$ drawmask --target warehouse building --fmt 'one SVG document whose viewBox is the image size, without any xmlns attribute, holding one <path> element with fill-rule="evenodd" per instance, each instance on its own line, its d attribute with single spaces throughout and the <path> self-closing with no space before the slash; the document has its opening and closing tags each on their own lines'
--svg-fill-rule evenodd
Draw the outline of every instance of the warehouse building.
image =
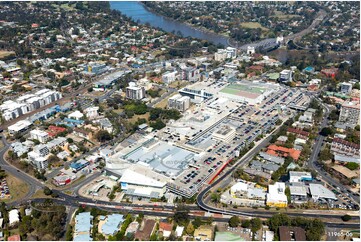
<svg viewBox="0 0 361 242">
<path fill-rule="evenodd" d="M 293 183 L 289 186 L 290 190 L 291 200 L 293 203 L 302 203 L 307 202 L 308 198 L 307 192 L 308 190 L 306 186 L 302 183 Z"/>
<path fill-rule="evenodd" d="M 313 200 L 316 202 L 317 200 L 322 198 L 327 199 L 337 200 L 337 198 L 333 192 L 323 186 L 324 185 L 319 184 L 311 184 L 309 185 L 310 193 L 311 195 Z"/>
<path fill-rule="evenodd" d="M 164 194 L 166 190 L 166 182 L 159 181 L 148 176 L 150 174 L 144 175 L 130 169 L 126 169 L 123 174 L 119 180 L 122 190 L 126 195 L 134 197 L 147 198 L 161 198 Z"/>
</svg>

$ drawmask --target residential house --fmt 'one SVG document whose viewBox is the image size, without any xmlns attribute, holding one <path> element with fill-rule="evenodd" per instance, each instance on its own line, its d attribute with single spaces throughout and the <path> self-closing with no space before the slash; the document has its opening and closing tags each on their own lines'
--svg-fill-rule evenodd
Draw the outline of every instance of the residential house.
<svg viewBox="0 0 361 242">
<path fill-rule="evenodd" d="M 143 221 L 141 228 L 137 231 L 136 232 L 134 238 L 136 239 L 145 241 L 150 240 L 150 236 L 155 232 L 156 225 L 156 221 L 155 220 L 147 219 Z"/>
<path fill-rule="evenodd" d="M 306 233 L 304 229 L 300 227 L 296 227 L 280 226 L 279 229 L 279 235 L 280 241 L 306 241 Z"/>
<path fill-rule="evenodd" d="M 164 238 L 168 238 L 171 234 L 173 225 L 171 223 L 161 222 L 159 224 L 159 232 L 161 232 Z"/>
<path fill-rule="evenodd" d="M 199 228 L 195 229 L 194 234 L 194 236 L 195 240 L 200 241 L 212 241 L 213 239 L 214 227 L 210 225 L 201 225 Z"/>
</svg>

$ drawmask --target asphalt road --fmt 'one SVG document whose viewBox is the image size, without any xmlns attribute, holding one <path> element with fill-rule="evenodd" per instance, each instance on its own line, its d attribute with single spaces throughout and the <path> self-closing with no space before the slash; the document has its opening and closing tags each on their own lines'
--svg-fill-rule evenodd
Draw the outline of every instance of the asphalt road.
<svg viewBox="0 0 361 242">
<path fill-rule="evenodd" d="M 233 215 L 255 217 L 260 217 L 265 218 L 270 217 L 276 212 L 265 211 L 254 209 L 251 211 L 241 211 L 233 209 L 222 209 L 213 207 L 205 203 L 205 195 L 218 185 L 219 187 L 223 187 L 229 185 L 223 181 L 227 180 L 234 170 L 238 167 L 242 167 L 245 163 L 249 161 L 263 148 L 268 144 L 272 136 L 270 135 L 265 139 L 257 146 L 253 148 L 250 152 L 243 157 L 232 167 L 228 170 L 214 182 L 199 193 L 197 197 L 197 203 L 199 207 L 207 211 L 211 212 L 224 214 L 229 215 Z M 299 213 L 295 213 L 285 212 L 290 216 L 315 217 L 340 218 L 340 215 L 327 214 L 325 215 L 317 214 L 316 216 L 312 214 Z M 322 143 L 320 140 L 320 143 L 316 141 L 315 148 L 319 149 Z M 319 154 L 315 150 L 312 156 L 314 157 Z M 326 117 L 326 123 L 327 121 L 327 114 Z M 356 218 L 359 220 L 359 217 Z"/>
<path fill-rule="evenodd" d="M 112 206 L 122 206 L 122 209 L 118 209 L 114 208 L 114 211 L 122 211 L 128 207 L 130 208 L 128 212 L 139 213 L 140 211 L 146 215 L 153 215 L 160 216 L 163 214 L 159 211 L 154 211 L 144 210 L 147 208 L 170 209 L 174 209 L 174 206 L 165 205 L 159 206 L 151 203 L 149 204 L 136 204 L 108 202 L 98 202 L 91 199 L 77 196 L 78 195 L 73 196 L 66 194 L 58 190 L 53 190 L 54 193 L 59 195 L 59 199 L 55 199 L 57 203 L 73 207 L 78 207 L 82 203 L 96 203 L 96 207 L 100 208 L 105 205 Z M 32 177 L 10 165 L 2 158 L 9 146 L 5 139 L 2 137 L 5 146 L 0 152 L 0 164 L 3 169 L 29 184 L 30 190 L 26 197 L 20 201 L 7 204 L 9 206 L 15 206 L 21 204 L 25 204 L 30 201 L 40 203 L 45 201 L 45 199 L 30 199 L 36 190 L 42 188 L 44 185 L 36 179 Z M 195 210 L 199 210 L 199 208 L 212 212 L 232 215 L 255 216 L 265 218 L 272 216 L 275 212 L 263 211 L 258 211 L 255 209 L 249 212 L 232 211 L 225 211 L 213 208 L 203 203 L 202 199 L 204 195 L 210 188 L 209 186 L 207 189 L 201 192 L 197 199 L 199 207 L 194 205 L 186 206 L 190 209 Z M 243 163 L 252 158 L 254 154 L 258 153 L 261 148 L 268 144 L 270 137 L 261 142 L 261 144 L 253 149 L 250 153 L 238 162 L 238 165 Z M 339 227 L 344 226 L 348 228 L 351 227 L 359 226 L 359 223 L 354 223 L 346 225 L 342 223 L 330 223 L 330 226 L 335 226 Z M 219 179 L 214 182 L 213 186 L 226 177 L 232 173 L 233 169 L 230 169 Z M 315 217 L 314 215 L 299 213 L 292 213 L 292 216 L 298 216 Z M 337 218 L 341 215 L 334 215 L 330 214 L 328 215 L 317 215 L 317 217 Z M 77 194 L 77 190 L 82 184 L 78 184 L 75 188 Z M 143 209 L 143 210 L 136 210 L 131 208 L 136 207 Z M 229 220 L 223 217 L 222 221 L 227 221 Z M 165 214 L 168 216 L 174 212 Z M 86 178 L 82 183 L 87 182 Z M 358 219 L 358 217 L 353 217 L 353 219 Z"/>
<path fill-rule="evenodd" d="M 107 207 L 99 206 L 99 204 L 94 203 L 90 203 L 85 206 L 94 207 L 108 211 L 113 212 L 118 212 L 120 211 L 135 214 L 143 213 L 144 215 L 162 217 L 169 217 L 174 215 L 174 212 L 169 210 L 167 211 L 162 211 L 162 208 L 167 209 L 166 207 L 158 207 L 153 210 L 144 210 L 140 211 L 132 208 L 133 206 L 128 204 L 121 208 L 117 207 Z M 341 228 L 359 228 L 359 222 L 343 223 L 339 223 L 325 222 L 326 227 Z M 74 205 L 73 201 L 66 200 L 56 200 L 55 203 L 60 204 L 65 206 L 74 207 L 74 206 L 78 207 L 80 205 Z M 229 218 L 212 217 L 214 221 L 221 222 L 228 222 Z M 196 217 L 207 220 L 210 217 L 204 216 L 198 216 L 190 215 L 190 218 L 196 218 Z M 33 202 L 38 203 L 43 203 L 46 199 L 34 199 Z M 256 216 L 257 217 L 268 218 L 264 216 Z M 298 215 L 301 216 L 303 215 Z M 310 215 L 313 216 L 315 215 Z"/>
<path fill-rule="evenodd" d="M 41 182 L 22 171 L 17 169 L 17 168 L 9 164 L 5 161 L 4 156 L 10 145 L 3 136 L 1 136 L 1 140 L 2 140 L 4 146 L 0 151 L 0 165 L 2 169 L 14 176 L 22 180 L 28 184 L 29 186 L 29 191 L 23 199 L 24 200 L 31 198 L 31 197 L 36 191 L 36 190 L 40 189 L 44 186 Z M 20 201 L 15 201 L 17 202 L 8 203 L 8 205 L 14 205 L 18 203 Z"/>
<path fill-rule="evenodd" d="M 343 193 L 347 193 L 347 187 L 342 184 L 337 180 L 332 178 L 329 174 L 316 165 L 317 164 L 318 156 L 322 147 L 325 137 L 321 135 L 318 135 L 317 139 L 316 137 L 316 142 L 313 147 L 312 152 L 308 161 L 308 163 L 309 167 L 317 171 L 318 175 L 322 177 L 322 179 L 328 183 L 329 184 L 340 188 Z M 317 98 L 319 102 L 323 105 L 324 109 L 323 119 L 320 126 L 320 131 L 323 128 L 328 126 L 328 116 L 330 112 L 330 110 L 328 106 L 323 104 L 318 98 Z M 349 193 L 348 197 L 351 197 L 358 205 L 360 202 L 359 197 L 355 196 L 354 195 Z"/>
</svg>

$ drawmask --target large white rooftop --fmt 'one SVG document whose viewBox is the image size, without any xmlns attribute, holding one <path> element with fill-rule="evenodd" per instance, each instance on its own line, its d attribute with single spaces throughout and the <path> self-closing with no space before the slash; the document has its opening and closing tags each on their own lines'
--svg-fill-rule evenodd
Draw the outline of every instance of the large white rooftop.
<svg viewBox="0 0 361 242">
<path fill-rule="evenodd" d="M 332 199 L 336 200 L 337 199 L 334 193 L 320 184 L 310 184 L 309 186 L 312 197 L 317 199 L 320 198 Z"/>
<path fill-rule="evenodd" d="M 149 186 L 161 188 L 165 186 L 166 184 L 166 182 L 158 181 L 149 177 L 144 174 L 144 175 L 129 169 L 125 170 L 122 176 L 119 181 L 125 183 L 137 185 Z"/>
</svg>

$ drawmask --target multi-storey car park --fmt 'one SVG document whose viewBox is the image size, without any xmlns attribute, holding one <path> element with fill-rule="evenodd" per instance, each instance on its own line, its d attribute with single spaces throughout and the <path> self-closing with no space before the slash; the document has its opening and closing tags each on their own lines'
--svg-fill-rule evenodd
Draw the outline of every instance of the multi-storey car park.
<svg viewBox="0 0 361 242">
<path fill-rule="evenodd" d="M 277 120 L 286 120 L 296 113 L 289 107 L 307 105 L 309 98 L 301 92 L 280 85 L 258 82 L 247 82 L 238 83 L 216 82 L 212 83 L 200 82 L 187 87 L 185 95 L 191 96 L 194 105 L 188 110 L 184 112 L 183 117 L 176 121 L 171 121 L 161 130 L 152 132 L 140 138 L 130 138 L 119 145 L 116 149 L 121 151 L 114 155 L 107 164 L 107 170 L 111 173 L 122 177 L 132 165 L 142 166 L 145 170 L 138 177 L 146 177 L 151 174 L 158 173 L 157 177 L 153 177 L 154 181 L 160 181 L 165 182 L 165 188 L 174 193 L 187 197 L 193 196 L 203 185 L 208 183 L 223 170 L 230 160 L 239 156 L 240 151 L 256 140 L 258 136 L 268 133 L 276 127 Z M 144 178 L 144 182 L 138 181 L 137 186 L 147 188 L 149 181 Z M 221 92 L 225 89 L 235 97 L 227 97 Z M 143 197 L 150 197 L 150 189 Z M 211 95 L 197 95 L 200 93 L 207 93 Z M 251 104 L 245 99 L 252 99 Z M 184 90 L 180 90 L 180 94 L 184 94 Z M 198 93 L 192 97 L 191 93 Z M 164 195 L 158 192 L 159 197 Z"/>
</svg>

